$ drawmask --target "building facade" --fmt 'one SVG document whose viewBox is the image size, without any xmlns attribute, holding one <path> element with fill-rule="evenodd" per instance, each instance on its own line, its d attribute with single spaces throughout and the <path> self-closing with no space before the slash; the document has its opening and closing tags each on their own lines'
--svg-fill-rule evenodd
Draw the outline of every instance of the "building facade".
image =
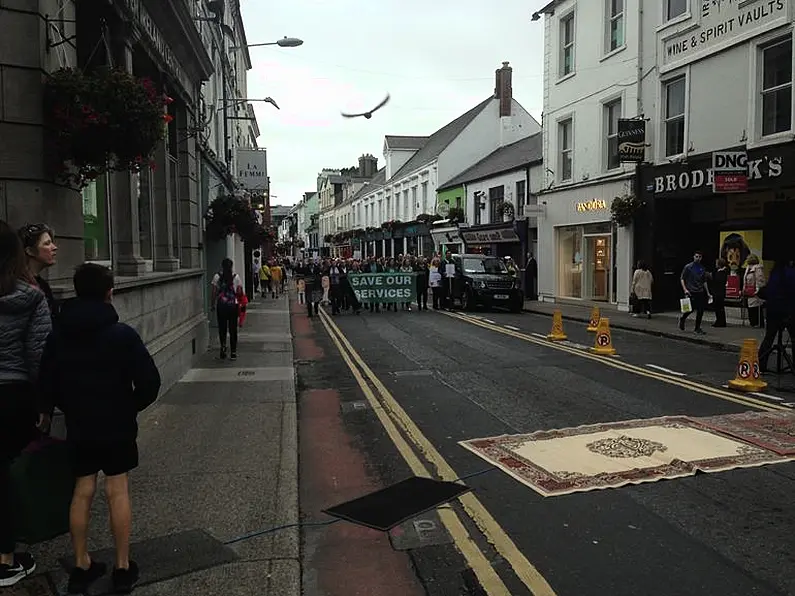
<svg viewBox="0 0 795 596">
<path fill-rule="evenodd" d="M 617 156 L 619 119 L 644 116 L 640 94 L 639 55 L 640 39 L 639 0 L 619 2 L 576 2 L 572 0 L 554 0 L 535 13 L 533 20 L 544 18 L 545 51 L 544 58 L 544 132 L 543 151 L 546 174 L 539 200 L 538 246 L 539 298 L 546 301 L 570 300 L 614 303 L 621 309 L 628 309 L 633 258 L 632 227 L 616 227 L 612 220 L 611 204 L 618 197 L 625 197 L 633 193 L 635 166 L 622 163 Z"/>
<path fill-rule="evenodd" d="M 129 0 L 111 3 L 67 3 L 43 0 L 24 0 L 0 6 L 0 30 L 4 31 L 0 124 L 0 216 L 16 226 L 43 221 L 53 227 L 59 248 L 58 263 L 47 272 L 52 288 L 63 298 L 71 295 L 71 276 L 76 265 L 88 261 L 110 265 L 116 273 L 115 305 L 122 320 L 137 328 L 161 370 L 164 390 L 181 377 L 209 342 L 205 292 L 207 285 L 202 224 L 203 154 L 208 151 L 198 135 L 204 132 L 205 97 L 201 87 L 216 71 L 210 49 L 190 4 L 180 1 L 148 2 Z M 148 79 L 173 100 L 167 107 L 167 133 L 153 156 L 152 168 L 103 174 L 81 190 L 59 180 L 47 161 L 48 135 L 44 128 L 43 95 L 47 74 L 62 68 L 76 68 L 88 72 L 108 65 Z M 234 13 L 230 0 L 226 19 Z"/>
</svg>

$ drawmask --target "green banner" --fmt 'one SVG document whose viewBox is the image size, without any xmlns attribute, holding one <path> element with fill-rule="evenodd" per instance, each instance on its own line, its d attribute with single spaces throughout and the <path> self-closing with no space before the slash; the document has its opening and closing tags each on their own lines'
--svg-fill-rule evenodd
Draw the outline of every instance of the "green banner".
<svg viewBox="0 0 795 596">
<path fill-rule="evenodd" d="M 348 273 L 349 282 L 358 300 L 363 303 L 372 303 L 379 304 L 399 302 L 412 302 L 416 300 L 416 273 Z"/>
</svg>

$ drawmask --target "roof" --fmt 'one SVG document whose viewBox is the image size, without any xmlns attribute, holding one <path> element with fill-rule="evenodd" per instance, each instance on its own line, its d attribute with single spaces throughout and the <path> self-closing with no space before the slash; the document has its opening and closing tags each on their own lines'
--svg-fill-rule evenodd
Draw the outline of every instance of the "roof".
<svg viewBox="0 0 795 596">
<path fill-rule="evenodd" d="M 466 170 L 441 185 L 438 190 L 442 190 L 483 179 L 505 172 L 512 171 L 533 163 L 542 162 L 542 131 L 508 145 L 499 148 Z"/>
<path fill-rule="evenodd" d="M 429 138 L 426 136 L 410 136 L 388 135 L 384 138 L 386 143 L 390 149 L 395 149 L 399 150 L 404 149 L 412 149 L 416 150 L 422 148 Z"/>
<path fill-rule="evenodd" d="M 424 145 L 393 175 L 391 179 L 397 179 L 404 175 L 437 158 L 441 153 L 495 98 L 491 96 L 479 104 L 432 134 Z"/>
<path fill-rule="evenodd" d="M 368 181 L 355 193 L 351 199 L 353 201 L 363 196 L 368 194 L 372 191 L 383 186 L 386 180 L 386 168 L 384 167 L 379 169 L 373 178 Z"/>
<path fill-rule="evenodd" d="M 551 0 L 547 4 L 537 11 L 533 13 L 532 18 L 533 22 L 539 20 L 541 14 L 547 14 L 552 15 L 557 4 L 558 4 L 558 0 Z"/>
</svg>

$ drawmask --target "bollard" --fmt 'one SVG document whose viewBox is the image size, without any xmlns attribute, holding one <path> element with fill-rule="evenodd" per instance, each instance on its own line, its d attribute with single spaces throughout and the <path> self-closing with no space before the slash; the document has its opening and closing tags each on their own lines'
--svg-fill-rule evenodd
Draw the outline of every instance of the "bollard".
<svg viewBox="0 0 795 596">
<path fill-rule="evenodd" d="M 547 339 L 551 341 L 562 341 L 568 339 L 564 331 L 561 311 L 557 308 L 553 313 L 553 321 L 551 333 L 547 335 Z"/>
<path fill-rule="evenodd" d="M 597 332 L 598 326 L 600 319 L 600 311 L 598 306 L 594 306 L 591 314 L 589 324 L 587 330 L 589 332 Z"/>
</svg>

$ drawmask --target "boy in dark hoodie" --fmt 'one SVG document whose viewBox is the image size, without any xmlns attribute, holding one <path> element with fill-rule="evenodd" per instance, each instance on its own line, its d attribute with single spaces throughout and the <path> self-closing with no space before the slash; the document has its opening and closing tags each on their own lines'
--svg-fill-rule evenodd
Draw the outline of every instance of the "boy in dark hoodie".
<svg viewBox="0 0 795 596">
<path fill-rule="evenodd" d="M 128 488 L 128 472 L 138 466 L 137 431 L 137 414 L 156 400 L 161 384 L 159 373 L 138 332 L 121 322 L 111 302 L 114 284 L 113 273 L 104 266 L 88 263 L 77 268 L 73 281 L 77 297 L 63 304 L 62 314 L 46 343 L 40 369 L 41 397 L 49 408 L 57 406 L 64 412 L 68 443 L 72 457 L 76 481 L 70 512 L 70 529 L 75 556 L 75 566 L 70 574 L 68 590 L 69 594 L 83 594 L 89 585 L 105 574 L 107 566 L 90 558 L 87 546 L 87 536 L 91 507 L 100 470 L 106 476 L 105 491 L 109 507 L 111 529 L 115 539 L 116 559 L 112 579 L 117 593 L 130 593 L 137 581 L 139 573 L 137 565 L 129 559 L 129 539 L 131 528 L 131 509 Z"/>
</svg>

